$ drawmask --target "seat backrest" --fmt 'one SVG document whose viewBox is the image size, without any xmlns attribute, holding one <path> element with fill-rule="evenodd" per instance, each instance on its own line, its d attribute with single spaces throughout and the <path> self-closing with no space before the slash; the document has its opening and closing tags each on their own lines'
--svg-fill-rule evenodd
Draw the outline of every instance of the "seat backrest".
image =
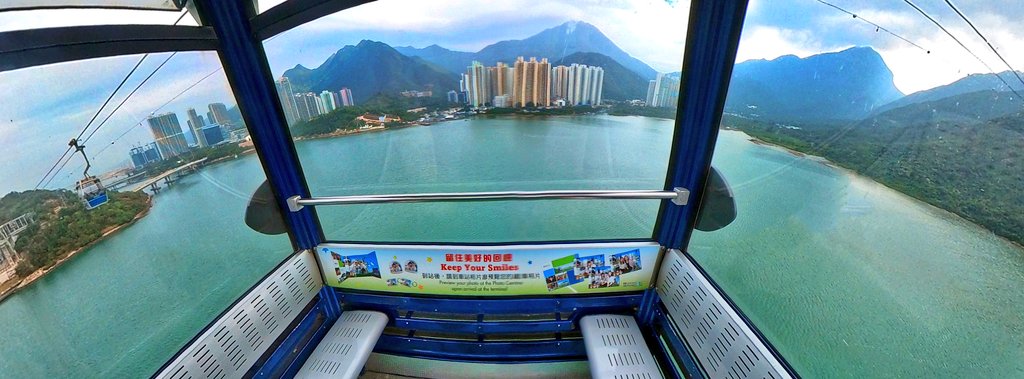
<svg viewBox="0 0 1024 379">
<path fill-rule="evenodd" d="M 285 331 L 289 325 L 315 297 L 323 285 L 313 254 L 307 250 L 294 255 L 282 264 L 219 317 L 191 343 L 179 352 L 177 356 L 157 374 L 156 378 L 178 379 L 183 378 L 227 378 L 242 377 Z"/>
</svg>

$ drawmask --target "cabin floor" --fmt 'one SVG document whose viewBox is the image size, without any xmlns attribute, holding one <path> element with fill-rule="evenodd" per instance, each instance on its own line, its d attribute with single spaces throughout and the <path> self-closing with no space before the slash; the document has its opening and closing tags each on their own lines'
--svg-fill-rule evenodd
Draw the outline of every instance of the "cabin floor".
<svg viewBox="0 0 1024 379">
<path fill-rule="evenodd" d="M 589 366 L 587 361 L 575 361 L 540 363 L 494 364 L 447 361 L 412 358 L 374 353 L 369 356 L 363 373 L 359 378 L 376 379 L 419 378 L 499 378 L 503 379 L 511 377 L 522 378 L 556 378 L 561 379 L 590 378 Z"/>
</svg>

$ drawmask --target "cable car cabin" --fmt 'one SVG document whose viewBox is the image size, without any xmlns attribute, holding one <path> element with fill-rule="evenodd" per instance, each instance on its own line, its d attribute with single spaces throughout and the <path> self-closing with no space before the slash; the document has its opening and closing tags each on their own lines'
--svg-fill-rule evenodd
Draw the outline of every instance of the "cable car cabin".
<svg viewBox="0 0 1024 379">
<path fill-rule="evenodd" d="M 1002 240 L 1017 238 L 1019 189 L 997 175 L 1014 175 L 1019 99 L 998 88 L 947 101 L 906 94 L 941 84 L 919 70 L 932 70 L 931 52 L 912 36 L 827 2 L 749 5 L 743 0 L 577 4 L 573 1 L 435 2 L 320 0 L 44 0 L 0 2 L 0 125 L 0 138 L 25 140 L 3 152 L 0 211 L 0 269 L 0 356 L 0 377 L 313 378 L 399 377 L 460 378 L 757 378 L 826 377 L 1004 377 L 1023 372 L 1020 357 L 1020 247 Z M 72 186 L 68 153 L 97 145 L 75 190 L 90 210 L 108 202 L 106 188 L 88 169 L 105 171 L 107 187 L 120 189 L 117 203 L 95 212 L 67 212 L 60 189 Z M 961 183 L 955 172 L 972 172 L 977 185 L 955 187 L 959 206 L 943 212 L 938 183 Z M 995 206 L 1011 219 L 993 221 L 973 213 L 978 203 Z M 1002 161 L 965 169 L 964 155 Z M 29 138 L 43 118 L 51 120 L 46 138 Z M 40 143 L 71 137 L 67 151 Z M 827 46 L 862 46 L 809 56 Z M 993 225 L 988 233 L 964 220 Z"/>
<path fill-rule="evenodd" d="M 100 180 L 94 176 L 89 176 L 77 182 L 75 186 L 76 191 L 79 197 L 82 199 L 86 209 L 93 209 L 107 203 L 108 199 L 106 190 Z"/>
</svg>

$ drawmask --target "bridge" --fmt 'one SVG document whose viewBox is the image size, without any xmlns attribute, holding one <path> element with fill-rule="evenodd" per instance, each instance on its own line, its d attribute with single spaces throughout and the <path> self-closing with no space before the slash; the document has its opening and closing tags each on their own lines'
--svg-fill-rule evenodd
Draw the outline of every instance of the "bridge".
<svg viewBox="0 0 1024 379">
<path fill-rule="evenodd" d="M 207 161 L 209 158 L 203 158 L 198 160 L 188 163 L 160 174 L 135 185 L 130 191 L 141 191 L 149 187 L 154 189 L 158 189 L 157 184 L 160 180 L 165 180 L 168 184 L 172 181 L 171 176 L 186 170 L 193 170 Z"/>
</svg>

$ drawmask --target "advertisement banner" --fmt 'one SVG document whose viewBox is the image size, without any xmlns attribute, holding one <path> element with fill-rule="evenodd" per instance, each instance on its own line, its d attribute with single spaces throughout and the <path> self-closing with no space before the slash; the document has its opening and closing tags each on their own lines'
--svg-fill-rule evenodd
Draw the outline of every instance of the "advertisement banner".
<svg viewBox="0 0 1024 379">
<path fill-rule="evenodd" d="M 317 247 L 317 255 L 325 272 L 326 285 L 339 288 L 413 294 L 472 296 L 504 296 L 601 293 L 639 291 L 651 286 L 661 247 L 654 243 L 618 243 L 613 244 L 473 246 L 427 246 L 324 244 Z"/>
</svg>

